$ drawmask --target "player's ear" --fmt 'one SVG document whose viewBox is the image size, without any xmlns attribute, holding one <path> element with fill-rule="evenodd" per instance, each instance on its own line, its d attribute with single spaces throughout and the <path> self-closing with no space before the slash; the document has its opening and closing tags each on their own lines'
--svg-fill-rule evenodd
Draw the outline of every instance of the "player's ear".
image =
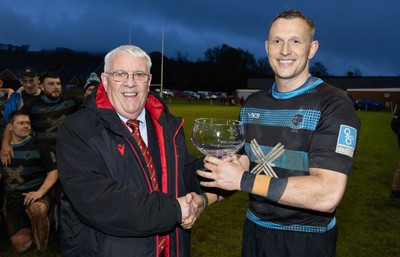
<svg viewBox="0 0 400 257">
<path fill-rule="evenodd" d="M 310 49 L 309 56 L 308 54 L 308 59 L 311 60 L 314 56 L 317 51 L 319 46 L 319 42 L 316 40 L 314 40 L 311 44 Z"/>
</svg>

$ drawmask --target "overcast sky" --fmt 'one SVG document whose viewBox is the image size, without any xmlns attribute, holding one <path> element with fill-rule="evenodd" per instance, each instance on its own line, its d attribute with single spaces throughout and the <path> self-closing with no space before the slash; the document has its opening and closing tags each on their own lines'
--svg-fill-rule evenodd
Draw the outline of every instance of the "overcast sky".
<svg viewBox="0 0 400 257">
<path fill-rule="evenodd" d="M 207 49 L 225 44 L 245 50 L 255 55 L 256 59 L 265 57 L 264 41 L 267 37 L 267 31 L 270 21 L 280 12 L 287 9 L 297 9 L 303 12 L 313 20 L 316 25 L 315 37 L 321 44 L 314 60 L 323 63 L 331 74 L 340 76 L 357 69 L 365 76 L 400 76 L 400 0 L 269 0 L 253 0 L 249 1 L 239 0 L 145 0 L 139 1 L 127 0 L 0 0 L 0 44 L 29 45 L 31 50 L 54 49 L 58 47 L 65 47 L 76 51 L 106 52 L 120 45 L 131 43 L 137 45 L 147 52 L 162 51 L 162 32 L 164 23 L 165 55 L 170 58 L 176 57 L 178 52 L 192 61 L 204 58 L 204 53 Z"/>
</svg>

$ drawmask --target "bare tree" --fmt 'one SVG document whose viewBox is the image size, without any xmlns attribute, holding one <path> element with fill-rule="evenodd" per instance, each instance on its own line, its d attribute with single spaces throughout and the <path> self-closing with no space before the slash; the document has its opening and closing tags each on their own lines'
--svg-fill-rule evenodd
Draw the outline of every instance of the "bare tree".
<svg viewBox="0 0 400 257">
<path fill-rule="evenodd" d="M 324 77 L 329 76 L 329 74 L 327 68 L 320 62 L 315 62 L 310 68 L 310 72 L 313 76 L 320 77 Z"/>
</svg>

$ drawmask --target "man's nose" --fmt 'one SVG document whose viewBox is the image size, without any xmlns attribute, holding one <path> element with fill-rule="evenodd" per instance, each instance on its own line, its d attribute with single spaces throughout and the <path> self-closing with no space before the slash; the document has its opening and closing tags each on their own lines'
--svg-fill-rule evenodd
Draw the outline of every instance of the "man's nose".
<svg viewBox="0 0 400 257">
<path fill-rule="evenodd" d="M 282 45 L 281 50 L 281 54 L 286 55 L 290 54 L 291 52 L 291 50 L 289 42 L 284 42 Z"/>
</svg>

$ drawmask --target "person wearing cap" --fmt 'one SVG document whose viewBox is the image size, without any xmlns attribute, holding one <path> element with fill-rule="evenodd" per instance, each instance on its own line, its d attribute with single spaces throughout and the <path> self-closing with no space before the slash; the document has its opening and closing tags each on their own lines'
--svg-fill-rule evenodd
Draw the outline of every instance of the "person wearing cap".
<svg viewBox="0 0 400 257">
<path fill-rule="evenodd" d="M 61 78 L 57 73 L 51 72 L 46 72 L 40 77 L 42 93 L 39 97 L 32 99 L 26 103 L 24 105 L 21 109 L 30 115 L 32 123 L 32 127 L 37 137 L 42 140 L 46 140 L 49 144 L 52 150 L 55 150 L 56 136 L 57 128 L 66 117 L 79 109 L 81 102 L 77 97 L 63 97 L 62 94 Z M 3 138 L 2 146 L 6 146 L 10 142 L 9 135 Z M 6 165 L 10 160 L 10 158 L 6 158 L 2 156 L 2 163 Z M 11 133 L 3 133 L 5 135 Z"/>
<path fill-rule="evenodd" d="M 10 96 L 5 107 L 3 117 L 6 124 L 8 123 L 8 115 L 13 111 L 21 109 L 24 104 L 29 101 L 40 96 L 41 90 L 39 87 L 39 78 L 38 74 L 36 70 L 30 67 L 27 68 L 23 69 L 20 78 L 21 87 L 15 92 Z"/>
<path fill-rule="evenodd" d="M 95 86 L 99 85 L 101 81 L 100 80 L 100 79 L 95 72 L 92 72 L 86 82 L 84 86 L 84 97 L 88 96 L 93 90 Z"/>
<path fill-rule="evenodd" d="M 3 116 L 4 121 L 7 126 L 3 133 L 1 152 L 1 160 L 3 164 L 10 160 L 14 153 L 12 148 L 10 145 L 11 137 L 11 133 L 9 132 L 8 117 L 10 113 L 16 110 L 20 110 L 25 104 L 35 99 L 40 97 L 42 91 L 39 87 L 39 77 L 37 72 L 34 68 L 28 67 L 22 70 L 20 78 L 21 87 L 17 91 L 13 92 L 7 101 L 4 109 Z"/>
</svg>

